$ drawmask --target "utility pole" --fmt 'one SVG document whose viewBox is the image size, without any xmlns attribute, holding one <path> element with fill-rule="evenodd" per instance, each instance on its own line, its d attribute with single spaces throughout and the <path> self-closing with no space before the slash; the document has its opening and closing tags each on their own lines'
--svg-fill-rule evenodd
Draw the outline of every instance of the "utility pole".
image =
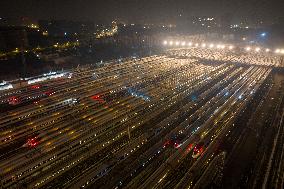
<svg viewBox="0 0 284 189">
<path fill-rule="evenodd" d="M 25 43 L 24 45 L 25 41 L 25 36 L 26 38 L 25 34 L 26 36 L 26 30 L 24 29 L 23 31 L 22 29 L 23 35 L 21 38 L 21 45 L 20 49 L 21 57 L 21 62 L 23 66 L 23 70 L 22 77 L 26 77 L 26 70 L 27 68 L 26 61 L 24 53 Z"/>
<path fill-rule="evenodd" d="M 128 126 L 128 133 L 129 141 L 131 139 L 130 130 L 130 126 Z"/>
</svg>

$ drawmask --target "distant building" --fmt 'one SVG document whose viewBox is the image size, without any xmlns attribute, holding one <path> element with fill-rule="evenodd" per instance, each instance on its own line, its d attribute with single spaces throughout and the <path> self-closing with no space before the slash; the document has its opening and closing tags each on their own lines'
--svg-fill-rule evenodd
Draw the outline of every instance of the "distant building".
<svg viewBox="0 0 284 189">
<path fill-rule="evenodd" d="M 223 14 L 220 18 L 220 26 L 224 28 L 226 28 L 230 27 L 233 17 L 232 13 L 227 13 Z"/>
<path fill-rule="evenodd" d="M 193 17 L 189 20 L 191 20 L 191 25 L 199 28 L 211 28 L 218 27 L 219 25 L 217 18 L 210 16 L 203 16 L 201 17 Z"/>
<path fill-rule="evenodd" d="M 23 24 L 22 25 L 22 20 L 19 18 L 14 18 L 4 17 L 0 17 L 0 25 L 1 27 L 6 26 L 22 26 Z"/>
<path fill-rule="evenodd" d="M 49 35 L 54 36 L 66 36 L 87 35 L 93 33 L 95 29 L 95 27 L 94 23 L 90 22 L 80 22 L 61 20 L 39 20 L 38 23 L 40 30 L 44 32 Z"/>
<path fill-rule="evenodd" d="M 28 42 L 27 33 L 24 27 L 16 27 L 8 26 L 6 27 L 0 27 L 0 51 L 5 52 L 16 50 L 25 49 L 28 47 Z"/>
<path fill-rule="evenodd" d="M 32 26 L 30 25 L 34 24 L 32 20 L 28 17 L 0 17 L 0 26 L 24 26 L 28 27 L 26 26 Z"/>
<path fill-rule="evenodd" d="M 54 42 L 50 36 L 44 35 L 44 33 L 40 30 L 36 28 L 33 28 L 27 27 L 26 30 L 28 40 L 28 44 L 29 48 L 33 49 L 39 47 L 48 47 L 53 45 L 54 43 Z"/>
</svg>

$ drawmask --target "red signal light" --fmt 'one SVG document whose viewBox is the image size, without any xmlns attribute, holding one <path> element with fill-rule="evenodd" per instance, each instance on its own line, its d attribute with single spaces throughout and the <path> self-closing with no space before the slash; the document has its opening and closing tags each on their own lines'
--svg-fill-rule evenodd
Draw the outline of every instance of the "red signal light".
<svg viewBox="0 0 284 189">
<path fill-rule="evenodd" d="M 31 86 L 31 89 L 39 89 L 40 87 L 40 85 L 35 85 Z"/>
</svg>

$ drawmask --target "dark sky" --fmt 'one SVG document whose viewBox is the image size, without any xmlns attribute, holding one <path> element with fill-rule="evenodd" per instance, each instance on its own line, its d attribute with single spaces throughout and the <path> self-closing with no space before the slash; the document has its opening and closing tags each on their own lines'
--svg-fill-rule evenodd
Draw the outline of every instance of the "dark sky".
<svg viewBox="0 0 284 189">
<path fill-rule="evenodd" d="M 228 12 L 232 14 L 237 21 L 240 18 L 247 17 L 256 19 L 256 18 L 273 20 L 277 17 L 284 15 L 284 0 L 0 0 L 0 17 L 29 17 L 35 20 L 40 19 L 57 19 L 80 20 L 98 21 L 101 22 L 110 21 L 114 19 L 119 19 L 130 22 L 146 22 L 150 23 L 163 22 L 174 22 L 180 14 L 184 17 L 195 15 L 199 16 L 204 15 L 210 15 L 214 16 L 223 14 Z"/>
</svg>

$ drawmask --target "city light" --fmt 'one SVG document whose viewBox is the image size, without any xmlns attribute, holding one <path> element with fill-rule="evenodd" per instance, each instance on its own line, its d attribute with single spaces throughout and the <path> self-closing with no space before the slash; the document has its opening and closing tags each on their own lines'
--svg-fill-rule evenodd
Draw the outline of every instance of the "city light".
<svg viewBox="0 0 284 189">
<path fill-rule="evenodd" d="M 224 45 L 218 44 L 216 46 L 217 49 L 224 49 L 226 47 Z"/>
<path fill-rule="evenodd" d="M 110 28 L 101 30 L 96 36 L 96 38 L 100 39 L 101 38 L 106 37 L 110 37 L 114 35 L 118 32 L 118 27 L 116 22 L 114 20 L 112 23 L 112 27 Z"/>
<path fill-rule="evenodd" d="M 276 48 L 275 53 L 279 54 L 281 54 L 279 53 L 284 54 L 284 49 L 277 49 Z"/>
<path fill-rule="evenodd" d="M 41 33 L 45 36 L 48 36 L 48 31 L 45 31 Z"/>
<path fill-rule="evenodd" d="M 236 47 L 233 45 L 228 45 L 220 43 L 216 44 L 212 43 L 208 44 L 204 43 L 195 43 L 183 41 L 169 41 L 165 40 L 164 42 L 163 40 L 163 45 L 167 45 L 172 46 L 172 45 L 179 46 L 183 46 L 194 47 L 207 48 L 205 47 L 212 49 L 215 47 L 217 48 L 215 49 L 223 49 L 232 50 Z M 256 47 L 252 47 L 249 46 L 245 47 L 241 47 L 247 52 L 251 51 L 257 53 L 263 50 L 263 51 L 267 53 L 271 51 L 269 48 Z M 276 49 L 274 52 L 277 54 L 284 54 L 284 49 Z"/>
<path fill-rule="evenodd" d="M 266 32 L 262 32 L 264 33 L 261 33 L 261 37 L 265 37 L 267 35 Z"/>
<path fill-rule="evenodd" d="M 251 49 L 251 47 L 246 47 L 245 49 L 246 51 L 250 51 Z"/>
<path fill-rule="evenodd" d="M 27 26 L 30 28 L 39 28 L 39 26 L 35 24 L 31 24 Z"/>
</svg>

